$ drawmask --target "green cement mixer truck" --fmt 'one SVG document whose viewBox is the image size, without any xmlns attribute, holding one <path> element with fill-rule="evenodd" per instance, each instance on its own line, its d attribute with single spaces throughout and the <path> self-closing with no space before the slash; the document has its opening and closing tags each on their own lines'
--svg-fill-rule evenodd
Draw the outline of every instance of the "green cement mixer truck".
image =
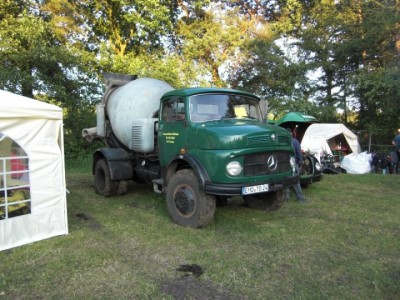
<svg viewBox="0 0 400 300">
<path fill-rule="evenodd" d="M 104 140 L 105 147 L 97 150 L 93 156 L 93 170 L 96 192 L 105 196 L 126 194 L 128 181 L 132 180 L 139 183 L 152 182 L 155 193 L 166 193 L 167 209 L 173 221 L 179 225 L 198 228 L 208 225 L 213 220 L 217 204 L 224 205 L 229 197 L 242 196 L 247 207 L 269 210 L 278 209 L 284 202 L 283 189 L 295 183 L 299 179 L 295 173 L 295 161 L 289 133 L 284 129 L 267 123 L 263 118 L 260 107 L 260 98 L 250 93 L 238 90 L 214 88 L 195 88 L 175 89 L 165 82 L 150 78 L 138 78 L 126 75 L 105 74 L 106 91 L 102 101 L 97 108 L 97 127 L 83 129 L 83 137 L 89 141 L 100 138 Z"/>
</svg>

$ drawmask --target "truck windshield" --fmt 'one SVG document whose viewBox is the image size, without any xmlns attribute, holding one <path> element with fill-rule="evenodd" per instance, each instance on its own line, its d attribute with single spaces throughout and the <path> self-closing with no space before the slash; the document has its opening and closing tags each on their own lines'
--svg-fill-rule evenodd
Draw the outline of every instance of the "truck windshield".
<svg viewBox="0 0 400 300">
<path fill-rule="evenodd" d="M 259 106 L 259 101 L 253 98 L 244 95 L 230 94 L 203 94 L 201 95 L 194 95 L 189 98 L 190 118 L 192 122 L 201 122 L 225 119 L 248 119 L 262 121 L 261 112 Z"/>
</svg>

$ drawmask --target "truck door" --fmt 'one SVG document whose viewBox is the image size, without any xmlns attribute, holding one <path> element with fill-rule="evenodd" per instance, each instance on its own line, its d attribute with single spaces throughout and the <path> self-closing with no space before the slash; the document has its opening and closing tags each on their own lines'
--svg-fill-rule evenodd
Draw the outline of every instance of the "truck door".
<svg viewBox="0 0 400 300">
<path fill-rule="evenodd" d="M 180 97 L 173 97 L 168 100 L 162 102 L 158 131 L 158 135 L 159 157 L 161 166 L 166 166 L 175 155 L 179 154 L 181 148 L 186 148 L 187 144 L 187 132 L 188 124 L 184 99 Z"/>
</svg>

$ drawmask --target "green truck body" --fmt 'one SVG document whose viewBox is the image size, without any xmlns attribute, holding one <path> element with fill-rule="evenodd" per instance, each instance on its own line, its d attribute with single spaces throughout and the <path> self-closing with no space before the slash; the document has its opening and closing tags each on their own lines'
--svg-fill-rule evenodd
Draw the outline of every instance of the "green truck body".
<svg viewBox="0 0 400 300">
<path fill-rule="evenodd" d="M 294 160 L 290 134 L 285 129 L 269 124 L 263 119 L 259 104 L 260 100 L 257 96 L 239 90 L 208 88 L 189 88 L 167 91 L 158 99 L 159 107 L 152 115 L 131 128 L 125 129 L 132 133 L 132 141 L 121 143 L 122 137 L 118 138 L 106 108 L 103 121 L 105 130 L 103 138 L 107 147 L 99 149 L 94 153 L 93 170 L 97 192 L 106 196 L 126 193 L 127 181 L 152 182 L 156 193 L 166 193 L 167 207 L 173 221 L 180 225 L 198 228 L 206 226 L 213 220 L 216 206 L 225 204 L 228 198 L 234 196 L 242 196 L 246 204 L 250 207 L 272 210 L 279 208 L 283 203 L 283 189 L 294 184 L 298 179 L 294 171 Z M 140 133 L 149 132 L 150 140 L 154 140 L 154 147 L 144 147 L 142 152 L 136 144 L 141 143 Z M 141 130 L 139 125 L 148 123 L 151 130 Z M 116 90 L 124 84 L 110 86 Z M 128 97 L 121 96 L 120 101 Z M 140 103 L 135 109 L 140 110 Z"/>
</svg>

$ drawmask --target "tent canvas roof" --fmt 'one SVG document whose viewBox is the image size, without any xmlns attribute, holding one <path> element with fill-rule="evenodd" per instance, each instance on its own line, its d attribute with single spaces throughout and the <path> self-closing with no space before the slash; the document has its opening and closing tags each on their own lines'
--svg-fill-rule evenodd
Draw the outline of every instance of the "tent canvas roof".
<svg viewBox="0 0 400 300">
<path fill-rule="evenodd" d="M 26 153 L 29 178 L 28 182 L 30 191 L 30 211 L 24 215 L 8 218 L 0 219 L 0 251 L 59 235 L 68 234 L 64 156 L 63 137 L 62 109 L 56 106 L 0 90 L 0 132 L 4 142 L 6 137 L 17 144 Z M 7 168 L 8 155 L 10 146 L 9 145 L 0 157 L 4 164 L 0 173 L 3 178 L 3 217 L 5 205 L 8 207 L 5 201 L 4 188 L 14 188 L 8 186 Z"/>
<path fill-rule="evenodd" d="M 338 123 L 338 124 L 316 123 L 310 125 L 306 131 L 303 137 L 301 144 L 302 149 L 310 152 L 315 153 L 321 154 L 321 152 L 332 154 L 332 150 L 329 145 L 327 141 L 339 135 L 343 135 L 350 148 L 352 152 L 357 154 L 361 152 L 361 148 L 358 141 L 358 137 L 349 129 L 343 124 Z"/>
<path fill-rule="evenodd" d="M 49 104 L 39 101 L 25 97 L 1 90 L 0 91 L 0 99 L 1 103 L 0 118 L 4 119 L 17 118 L 36 118 L 55 119 L 62 120 L 62 109 L 55 105 Z"/>
</svg>

